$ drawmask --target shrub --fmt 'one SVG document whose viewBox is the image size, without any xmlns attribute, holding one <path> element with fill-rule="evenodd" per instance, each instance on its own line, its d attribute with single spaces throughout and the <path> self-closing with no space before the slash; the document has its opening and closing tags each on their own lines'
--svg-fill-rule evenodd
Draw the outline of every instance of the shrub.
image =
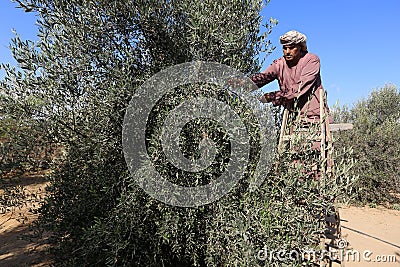
<svg viewBox="0 0 400 267">
<path fill-rule="evenodd" d="M 368 98 L 360 100 L 351 108 L 344 106 L 336 110 L 334 116 L 336 121 L 343 122 L 349 122 L 354 124 L 354 130 L 343 132 L 338 135 L 337 147 L 353 147 L 353 154 L 356 161 L 354 168 L 352 169 L 353 173 L 359 176 L 358 182 L 354 185 L 354 189 L 357 193 L 357 200 L 363 202 L 381 204 L 387 201 L 392 202 L 399 202 L 398 194 L 400 193 L 400 166 L 399 162 L 400 140 L 400 93 L 398 88 L 394 85 L 388 84 L 371 92 Z"/>
</svg>

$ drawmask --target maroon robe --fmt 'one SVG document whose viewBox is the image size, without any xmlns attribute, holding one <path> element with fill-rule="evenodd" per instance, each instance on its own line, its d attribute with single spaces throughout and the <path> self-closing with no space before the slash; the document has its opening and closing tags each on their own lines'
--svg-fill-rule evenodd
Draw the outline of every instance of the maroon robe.
<svg viewBox="0 0 400 267">
<path fill-rule="evenodd" d="M 273 101 L 271 102 L 275 105 L 282 105 L 291 110 L 293 110 L 295 99 L 297 100 L 297 106 L 300 110 L 301 117 L 308 118 L 308 122 L 319 122 L 320 118 L 320 90 L 323 90 L 320 73 L 320 61 L 317 55 L 308 52 L 303 54 L 297 64 L 290 68 L 283 57 L 273 61 L 273 62 L 263 73 L 259 73 L 251 76 L 250 79 L 260 88 L 276 79 L 278 80 L 280 90 L 275 92 Z"/>
</svg>

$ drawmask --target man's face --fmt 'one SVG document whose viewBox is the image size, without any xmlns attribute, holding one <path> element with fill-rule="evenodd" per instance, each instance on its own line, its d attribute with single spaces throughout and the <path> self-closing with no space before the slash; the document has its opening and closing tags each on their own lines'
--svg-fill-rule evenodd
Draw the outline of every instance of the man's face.
<svg viewBox="0 0 400 267">
<path fill-rule="evenodd" d="M 299 45 L 290 45 L 286 46 L 287 45 L 283 46 L 283 51 L 284 57 L 287 63 L 292 63 L 296 64 L 300 58 L 301 56 L 301 46 Z"/>
</svg>

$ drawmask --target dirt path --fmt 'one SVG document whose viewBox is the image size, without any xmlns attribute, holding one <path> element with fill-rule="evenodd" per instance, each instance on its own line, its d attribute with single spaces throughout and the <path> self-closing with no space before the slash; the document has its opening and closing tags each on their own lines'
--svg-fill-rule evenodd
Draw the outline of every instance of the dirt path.
<svg viewBox="0 0 400 267">
<path fill-rule="evenodd" d="M 387 209 L 380 207 L 376 208 L 362 207 L 345 207 L 340 210 L 342 225 L 342 235 L 348 244 L 347 251 L 345 257 L 345 267 L 357 266 L 386 267 L 400 267 L 400 211 Z"/>
<path fill-rule="evenodd" d="M 43 175 L 37 174 L 27 174 L 16 180 L 13 180 L 13 185 L 22 185 L 25 189 L 24 191 L 27 195 L 27 204 L 17 208 L 9 209 L 0 213 L 0 266 L 12 267 L 31 266 L 39 267 L 51 265 L 51 258 L 48 252 L 48 247 L 46 235 L 42 235 L 41 238 L 32 237 L 35 233 L 30 224 L 37 218 L 37 214 L 34 214 L 32 208 L 38 207 L 40 200 L 44 195 L 44 189 L 46 185 Z M 0 192 L 2 195 L 5 192 Z"/>
</svg>

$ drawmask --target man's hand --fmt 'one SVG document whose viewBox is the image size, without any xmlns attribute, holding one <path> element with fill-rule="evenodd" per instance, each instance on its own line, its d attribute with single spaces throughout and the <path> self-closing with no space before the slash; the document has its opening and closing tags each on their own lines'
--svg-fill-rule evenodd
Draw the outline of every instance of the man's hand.
<svg viewBox="0 0 400 267">
<path fill-rule="evenodd" d="M 266 93 L 260 97 L 259 96 L 259 101 L 263 103 L 268 103 L 272 102 L 275 98 L 275 93 L 273 92 L 269 92 L 271 93 Z"/>
</svg>

